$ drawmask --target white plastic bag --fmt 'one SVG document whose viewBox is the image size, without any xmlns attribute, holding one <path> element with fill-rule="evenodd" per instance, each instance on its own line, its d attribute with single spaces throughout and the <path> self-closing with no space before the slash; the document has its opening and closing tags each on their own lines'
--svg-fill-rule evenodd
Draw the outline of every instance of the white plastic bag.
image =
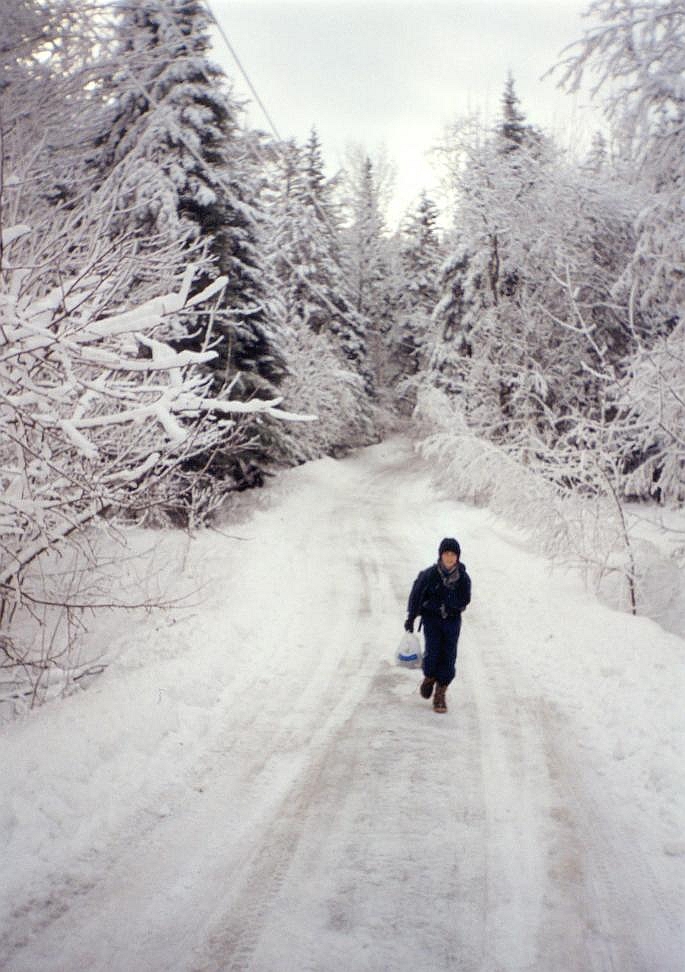
<svg viewBox="0 0 685 972">
<path fill-rule="evenodd" d="M 419 668 L 422 663 L 422 654 L 421 641 L 418 635 L 411 632 L 404 632 L 396 653 L 396 660 L 398 665 L 409 668 Z"/>
</svg>

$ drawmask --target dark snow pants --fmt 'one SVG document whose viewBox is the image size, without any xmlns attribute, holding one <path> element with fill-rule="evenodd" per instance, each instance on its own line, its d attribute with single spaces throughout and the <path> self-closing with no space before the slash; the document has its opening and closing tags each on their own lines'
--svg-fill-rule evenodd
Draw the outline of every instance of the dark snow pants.
<svg viewBox="0 0 685 972">
<path fill-rule="evenodd" d="M 425 645 L 423 664 L 423 672 L 426 677 L 435 678 L 439 684 L 448 685 L 455 677 L 458 641 L 461 625 L 461 614 L 454 619 L 444 620 L 438 617 L 423 617 L 423 626 Z"/>
</svg>

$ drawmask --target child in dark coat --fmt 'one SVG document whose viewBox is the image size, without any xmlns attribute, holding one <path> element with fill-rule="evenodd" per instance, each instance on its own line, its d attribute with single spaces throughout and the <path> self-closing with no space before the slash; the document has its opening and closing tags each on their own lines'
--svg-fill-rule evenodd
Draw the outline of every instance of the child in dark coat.
<svg viewBox="0 0 685 972">
<path fill-rule="evenodd" d="M 455 676 L 458 640 L 461 627 L 461 613 L 471 601 L 471 581 L 464 565 L 460 561 L 461 550 L 458 541 L 453 538 L 445 538 L 440 542 L 438 562 L 420 573 L 414 583 L 409 597 L 405 629 L 412 632 L 415 620 L 420 615 L 425 639 L 423 670 L 424 678 L 420 688 L 421 696 L 430 700 L 435 687 L 433 705 L 435 712 L 447 712 L 445 697 L 446 689 Z"/>
</svg>

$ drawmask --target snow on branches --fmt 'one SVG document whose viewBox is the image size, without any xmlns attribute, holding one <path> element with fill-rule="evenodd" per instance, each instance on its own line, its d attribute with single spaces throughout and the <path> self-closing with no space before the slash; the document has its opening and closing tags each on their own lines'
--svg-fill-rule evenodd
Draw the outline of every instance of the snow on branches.
<svg viewBox="0 0 685 972">
<path fill-rule="evenodd" d="M 201 366 L 215 357 L 214 350 L 176 351 L 163 336 L 175 314 L 208 302 L 225 287 L 226 278 L 219 278 L 199 294 L 189 296 L 195 267 L 188 267 L 177 290 L 126 309 L 111 308 L 112 313 L 103 313 L 101 294 L 111 267 L 97 262 L 71 277 L 43 287 L 52 274 L 27 269 L 26 255 L 13 254 L 14 243 L 31 236 L 26 227 L 10 227 L 4 231 L 5 260 L 0 272 L 0 480 L 3 495 L 0 501 L 0 585 L 6 586 L 40 553 L 51 548 L 107 508 L 129 505 L 134 490 L 139 500 L 147 485 L 183 460 L 229 436 L 237 414 L 262 411 L 274 417 L 299 420 L 306 418 L 278 411 L 279 400 L 232 401 L 227 397 L 207 397 L 211 379 Z"/>
</svg>

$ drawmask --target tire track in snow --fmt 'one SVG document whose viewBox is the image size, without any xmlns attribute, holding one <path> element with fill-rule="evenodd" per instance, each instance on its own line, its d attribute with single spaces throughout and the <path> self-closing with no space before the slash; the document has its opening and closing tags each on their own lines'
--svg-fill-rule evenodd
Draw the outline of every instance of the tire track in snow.
<svg viewBox="0 0 685 972">
<path fill-rule="evenodd" d="M 438 968 L 458 968 L 464 972 L 479 971 L 483 944 L 483 900 L 478 879 L 482 869 L 482 818 L 477 785 L 472 782 L 468 752 L 455 746 L 454 723 L 441 722 L 418 696 L 415 678 L 383 664 L 347 721 L 329 740 L 314 786 L 308 790 L 298 818 L 299 838 L 291 859 L 269 898 L 268 910 L 246 924 L 252 929 L 247 948 L 229 965 L 229 954 L 220 950 L 211 962 L 197 968 L 207 972 L 223 967 L 262 972 L 283 966 L 283 948 L 287 941 L 287 967 L 305 970 L 410 968 L 424 972 Z M 425 751 L 406 744 L 407 734 L 424 741 Z M 460 716 L 460 722 L 467 731 L 469 721 Z M 238 912 L 238 925 L 247 914 Z M 408 704 L 413 708 L 408 726 Z"/>
<path fill-rule="evenodd" d="M 545 846 L 540 827 L 547 787 L 545 754 L 536 727 L 530 723 L 527 712 L 516 697 L 505 656 L 506 636 L 498 623 L 490 615 L 484 619 L 484 606 L 469 609 L 469 643 L 472 647 L 462 668 L 466 683 L 465 687 L 477 711 L 483 783 L 482 799 L 486 822 L 485 830 L 486 860 L 484 873 L 486 930 L 483 968 L 498 972 L 513 972 L 524 969 L 563 968 L 568 972 L 566 948 L 561 944 L 560 965 L 541 963 L 536 942 L 545 917 L 542 902 L 546 880 Z"/>
<path fill-rule="evenodd" d="M 373 606 L 388 599 L 376 551 L 368 534 L 368 506 L 380 500 L 372 481 L 361 484 L 366 506 L 360 508 L 356 497 L 343 496 L 325 518 L 330 537 L 316 536 L 317 546 L 334 550 L 342 527 L 344 545 L 358 567 L 358 588 L 351 592 L 340 592 L 334 585 L 319 593 L 321 602 L 327 606 L 325 636 L 338 652 L 317 651 L 317 670 L 303 678 L 302 695 L 296 702 L 302 710 L 327 715 L 307 740 L 307 760 L 293 779 L 269 824 L 254 839 L 255 852 L 247 856 L 233 874 L 234 893 L 231 908 L 222 907 L 207 937 L 208 943 L 193 966 L 193 972 L 210 972 L 214 970 L 243 970 L 250 967 L 250 957 L 258 944 L 266 917 L 281 889 L 306 823 L 306 819 L 320 792 L 345 793 L 354 772 L 352 764 L 335 758 L 336 739 L 352 719 L 351 710 L 369 691 L 373 673 L 378 663 L 373 644 L 358 637 L 350 644 L 350 630 L 357 632 L 370 625 L 373 631 Z M 305 739 L 286 729 L 272 741 L 268 758 L 273 759 L 294 745 L 304 746 Z M 382 484 L 383 477 L 373 476 L 376 482 Z M 330 658 L 337 659 L 331 670 Z"/>
<path fill-rule="evenodd" d="M 357 559 L 360 569 L 357 589 L 341 592 L 336 583 L 337 571 L 323 571 L 316 550 L 335 552 L 339 547 L 341 526 L 345 545 L 356 559 L 359 539 L 365 534 L 364 507 L 360 513 L 357 502 L 341 490 L 339 497 L 330 497 L 331 507 L 318 517 L 318 529 L 309 533 L 310 555 L 303 559 L 300 551 L 298 570 L 303 572 L 303 587 L 315 591 L 315 620 L 308 633 L 307 657 L 313 660 L 310 668 L 302 673 L 301 690 L 293 701 L 295 712 L 290 724 L 271 737 L 262 762 L 251 766 L 247 776 L 260 775 L 268 763 L 280 763 L 288 751 L 302 755 L 279 803 L 245 843 L 248 853 L 233 862 L 231 905 L 222 904 L 207 933 L 207 946 L 200 949 L 199 959 L 192 966 L 193 972 L 249 969 L 250 958 L 260 938 L 264 922 L 282 886 L 305 824 L 307 808 L 313 803 L 330 764 L 330 742 L 348 719 L 357 699 L 366 692 L 376 660 L 369 652 L 369 644 L 356 638 L 350 645 L 350 621 L 357 616 L 357 632 L 371 623 L 371 608 L 367 593 L 373 567 L 367 568 L 365 558 Z M 304 732 L 300 720 L 307 715 L 311 724 Z M 345 773 L 337 779 L 337 787 L 345 787 Z M 308 573 L 307 564 L 314 565 L 314 572 Z"/>
<path fill-rule="evenodd" d="M 246 842 L 246 853 L 238 860 L 234 859 L 231 880 L 231 903 L 228 909 L 224 903 L 206 931 L 206 946 L 201 946 L 199 957 L 190 967 L 193 972 L 241 972 L 250 967 L 250 958 L 261 936 L 265 919 L 282 886 L 306 823 L 307 812 L 322 784 L 323 775 L 329 760 L 329 751 L 325 742 L 341 725 L 349 706 L 349 699 L 343 695 L 336 704 L 325 722 L 313 736 L 309 744 L 307 760 L 293 777 L 278 805 L 273 809 L 267 822 L 260 821 L 257 831 Z M 345 774 L 338 777 L 337 784 L 345 787 Z M 277 751 L 275 746 L 271 758 Z"/>
</svg>

